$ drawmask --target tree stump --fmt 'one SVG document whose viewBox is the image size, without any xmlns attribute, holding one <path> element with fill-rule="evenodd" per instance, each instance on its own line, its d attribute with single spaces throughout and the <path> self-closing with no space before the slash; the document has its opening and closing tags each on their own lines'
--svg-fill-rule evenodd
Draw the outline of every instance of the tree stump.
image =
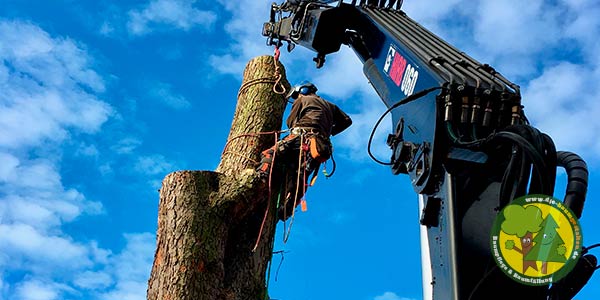
<svg viewBox="0 0 600 300">
<path fill-rule="evenodd" d="M 267 298 L 265 280 L 267 267 L 271 257 L 277 217 L 268 189 L 258 178 L 254 170 L 261 151 L 272 146 L 278 138 L 276 133 L 280 131 L 286 103 L 285 95 L 274 91 L 275 82 L 280 83 L 279 90 L 289 90 L 283 66 L 271 56 L 259 56 L 247 63 L 229 136 L 219 165 L 215 171 L 179 171 L 167 175 L 163 181 L 160 193 L 158 217 L 157 246 L 148 287 L 147 300 L 233 300 L 261 300 Z"/>
</svg>

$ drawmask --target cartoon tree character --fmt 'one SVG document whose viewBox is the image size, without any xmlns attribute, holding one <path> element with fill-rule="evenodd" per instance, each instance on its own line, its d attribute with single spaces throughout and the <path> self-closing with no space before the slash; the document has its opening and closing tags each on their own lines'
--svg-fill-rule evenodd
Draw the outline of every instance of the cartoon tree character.
<svg viewBox="0 0 600 300">
<path fill-rule="evenodd" d="M 530 259 L 528 256 L 532 248 L 535 241 L 533 238 L 533 234 L 541 230 L 541 224 L 543 220 L 541 210 L 535 206 L 530 206 L 524 207 L 520 205 L 512 204 L 514 205 L 509 205 L 503 210 L 505 219 L 501 225 L 501 230 L 508 235 L 515 235 L 519 238 L 521 247 L 516 246 L 514 240 L 507 240 L 505 243 L 505 249 L 514 250 L 521 254 L 523 258 L 523 274 L 525 274 L 526 270 L 530 267 L 537 271 L 536 259 Z"/>
<path fill-rule="evenodd" d="M 565 263 L 566 259 L 565 254 L 567 250 L 564 241 L 558 233 L 557 230 L 559 227 L 557 223 L 550 213 L 541 224 L 542 229 L 534 238 L 535 245 L 528 253 L 525 258 L 529 260 L 542 261 L 542 273 L 547 275 L 547 266 L 548 262 L 554 262 Z"/>
</svg>

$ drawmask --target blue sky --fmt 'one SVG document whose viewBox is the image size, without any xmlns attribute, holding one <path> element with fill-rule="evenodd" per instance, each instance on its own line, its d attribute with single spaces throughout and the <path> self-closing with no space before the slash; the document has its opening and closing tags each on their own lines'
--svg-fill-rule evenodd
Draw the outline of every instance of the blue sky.
<svg viewBox="0 0 600 300">
<path fill-rule="evenodd" d="M 272 1 L 254 0 L 232 1 L 152 0 L 123 1 L 25 0 L 0 0 L 0 189 L 0 300 L 100 299 L 105 300 L 143 300 L 154 252 L 159 186 L 164 175 L 176 170 L 214 170 L 228 134 L 245 63 L 254 56 L 273 53 L 260 34 Z M 309 211 L 296 216 L 289 241 L 285 245 L 278 236 L 275 250 L 285 250 L 284 261 L 278 273 L 271 274 L 270 291 L 272 298 L 286 300 L 330 299 L 393 300 L 421 299 L 417 198 L 406 177 L 398 176 L 367 158 L 366 142 L 374 123 L 385 108 L 363 76 L 360 62 L 348 48 L 330 56 L 324 68 L 315 70 L 309 51 L 298 48 L 291 53 L 281 53 L 291 83 L 312 79 L 324 97 L 335 102 L 352 116 L 355 125 L 334 139 L 338 169 L 331 179 L 320 178 L 307 195 Z M 526 114 L 535 126 L 553 137 L 559 150 L 575 151 L 585 158 L 591 170 L 589 194 L 582 220 L 585 245 L 600 242 L 598 173 L 600 169 L 600 86 L 600 18 L 600 5 L 596 0 L 508 1 L 406 1 L 403 7 L 408 15 L 481 62 L 488 63 L 522 88 Z M 600 275 L 596 274 L 576 299 L 595 299 L 600 293 Z M 382 126 L 374 146 L 378 157 L 390 157 L 383 141 L 387 128 Z M 274 271 L 281 257 L 274 256 Z M 557 180 L 565 182 L 563 171 Z"/>
</svg>

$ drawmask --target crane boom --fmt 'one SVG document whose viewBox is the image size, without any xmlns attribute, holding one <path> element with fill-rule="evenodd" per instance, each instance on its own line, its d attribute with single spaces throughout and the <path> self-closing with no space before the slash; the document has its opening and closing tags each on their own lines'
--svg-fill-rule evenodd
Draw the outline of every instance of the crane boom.
<svg viewBox="0 0 600 300">
<path fill-rule="evenodd" d="M 551 138 L 530 125 L 524 113 L 519 86 L 505 78 L 491 66 L 479 62 L 437 36 L 410 18 L 401 9 L 401 1 L 365 1 L 346 3 L 342 1 L 289 1 L 271 6 L 271 19 L 263 26 L 263 35 L 268 38 L 268 44 L 280 46 L 287 41 L 290 52 L 296 44 L 317 52 L 315 60 L 318 69 L 324 65 L 326 55 L 338 51 L 343 44 L 351 47 L 363 63 L 363 72 L 392 115 L 393 130 L 386 140 L 392 151 L 389 165 L 394 174 L 406 174 L 419 197 L 424 240 L 425 260 L 431 269 L 431 278 L 425 278 L 425 299 L 445 300 L 474 299 L 507 299 L 516 295 L 521 299 L 571 299 L 585 284 L 591 275 L 587 266 L 588 260 L 580 260 L 577 267 L 563 280 L 550 285 L 525 285 L 506 276 L 494 262 L 490 242 L 490 232 L 500 211 L 519 197 L 532 194 L 553 195 L 557 166 L 566 166 L 566 156 L 577 161 L 567 168 L 570 188 L 564 202 L 577 217 L 581 216 L 587 188 L 587 169 L 583 160 L 574 153 L 557 152 Z"/>
</svg>

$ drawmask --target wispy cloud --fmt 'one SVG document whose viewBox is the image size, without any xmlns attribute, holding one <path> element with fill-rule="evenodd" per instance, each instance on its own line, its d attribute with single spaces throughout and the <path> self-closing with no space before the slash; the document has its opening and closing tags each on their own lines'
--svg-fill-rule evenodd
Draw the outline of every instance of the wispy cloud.
<svg viewBox="0 0 600 300">
<path fill-rule="evenodd" d="M 168 162 L 166 158 L 162 155 L 151 155 L 149 156 L 142 156 L 138 158 L 134 166 L 135 170 L 141 173 L 149 175 L 166 175 L 167 172 L 173 171 L 174 163 Z"/>
<path fill-rule="evenodd" d="M 160 188 L 164 176 L 171 172 L 175 171 L 176 163 L 169 161 L 165 156 L 158 154 L 152 154 L 154 155 L 140 156 L 135 161 L 133 168 L 135 171 L 143 175 L 144 177 L 149 178 L 148 182 L 149 186 L 151 186 L 156 189 Z"/>
<path fill-rule="evenodd" d="M 0 39 L 7 42 L 0 44 L 0 58 L 4 63 L 0 65 L 0 87 L 3 91 L 0 95 L 0 166 L 0 187 L 0 221 L 13 226 L 29 226 L 42 234 L 50 228 L 72 220 L 83 213 L 98 213 L 102 204 L 88 200 L 75 189 L 66 188 L 62 185 L 57 164 L 61 156 L 47 155 L 43 158 L 32 156 L 20 156 L 27 151 L 58 144 L 73 134 L 97 132 L 111 114 L 112 108 L 98 98 L 98 93 L 104 91 L 104 83 L 100 76 L 90 67 L 93 63 L 84 48 L 68 38 L 53 38 L 40 28 L 29 23 L 16 21 L 0 21 Z"/>
<path fill-rule="evenodd" d="M 560 150 L 576 151 L 588 159 L 599 159 L 600 145 L 596 136 L 600 126 L 595 122 L 586 122 L 586 126 L 581 126 L 581 120 L 593 120 L 600 111 L 600 103 L 593 100 L 599 98 L 600 91 L 595 83 L 600 81 L 600 66 L 596 55 L 600 49 L 600 42 L 592 37 L 600 34 L 600 20 L 596 17 L 600 12 L 600 8 L 595 1 L 588 0 L 555 2 L 540 0 L 533 1 L 524 6 L 515 0 L 507 1 L 481 0 L 466 3 L 462 1 L 445 1 L 441 4 L 434 0 L 406 1 L 403 8 L 409 16 L 460 49 L 484 63 L 490 63 L 500 72 L 522 87 L 523 99 L 527 116 L 538 129 L 551 135 Z M 370 107 L 366 106 L 360 114 L 368 113 Z M 461 24 L 455 24 L 459 18 Z"/>
<path fill-rule="evenodd" d="M 0 102 L 3 106 L 0 112 L 0 146 L 7 148 L 16 148 L 36 145 L 44 140 L 59 141 L 68 137 L 69 129 L 89 133 L 97 132 L 110 115 L 112 108 L 93 93 L 104 91 L 104 83 L 98 74 L 90 68 L 91 62 L 84 49 L 80 47 L 72 40 L 64 38 L 51 38 L 48 34 L 32 24 L 21 22 L 1 21 L 0 26 L 0 38 L 3 42 L 0 46 L 0 57 L 4 62 L 0 67 Z"/>
<path fill-rule="evenodd" d="M 374 300 L 416 300 L 411 298 L 406 298 L 398 296 L 396 293 L 387 291 L 389 292 L 382 293 L 384 294 L 375 297 Z"/>
<path fill-rule="evenodd" d="M 225 9 L 231 13 L 232 17 L 226 23 L 225 29 L 229 36 L 233 41 L 227 48 L 226 52 L 222 54 L 215 53 L 209 57 L 211 66 L 220 73 L 233 75 L 240 78 L 248 61 L 252 58 L 261 55 L 273 54 L 273 49 L 265 45 L 265 40 L 261 35 L 263 23 L 268 20 L 268 15 L 271 2 L 262 0 L 258 1 L 252 0 L 231 1 L 225 0 L 219 0 L 218 2 L 223 5 Z"/>
<path fill-rule="evenodd" d="M 530 82 L 527 86 L 523 97 L 527 100 L 526 110 L 532 121 L 539 129 L 551 135 L 554 139 L 559 150 L 575 151 L 585 158 L 597 159 L 600 152 L 600 141 L 597 137 L 600 130 L 600 123 L 594 121 L 600 113 L 600 104 L 597 100 L 600 96 L 600 91 L 596 83 L 600 78 L 599 69 L 584 65 L 578 65 L 567 63 L 563 63 L 545 69 L 542 75 Z"/>
<path fill-rule="evenodd" d="M 131 153 L 143 143 L 140 139 L 133 137 L 127 137 L 117 141 L 112 147 L 111 145 L 111 150 L 116 152 L 118 154 L 129 154 Z"/>
<path fill-rule="evenodd" d="M 65 285 L 55 283 L 51 282 L 46 282 L 34 279 L 32 279 L 23 282 L 17 285 L 16 290 L 16 299 L 21 300 L 49 300 L 62 299 L 61 294 L 64 292 L 72 292 L 72 289 Z"/>
<path fill-rule="evenodd" d="M 154 82 L 150 84 L 149 95 L 152 99 L 169 107 L 175 109 L 185 109 L 191 107 L 191 103 L 183 96 L 175 92 L 170 84 L 162 82 Z"/>
<path fill-rule="evenodd" d="M 66 295 L 81 295 L 74 287 L 104 290 L 113 284 L 115 292 L 140 277 L 124 278 L 115 271 L 108 275 L 94 272 L 99 269 L 127 270 L 121 266 L 132 259 L 141 264 L 132 272 L 149 272 L 148 260 L 153 256 L 139 249 L 144 241 L 152 240 L 152 234 L 131 235 L 126 237 L 129 247 L 119 254 L 113 255 L 94 241 L 79 242 L 63 230 L 64 225 L 86 215 L 103 213 L 102 203 L 90 200 L 79 190 L 66 186 L 60 173 L 62 150 L 61 144 L 77 136 L 99 132 L 102 125 L 113 115 L 113 108 L 99 98 L 106 88 L 102 77 L 93 69 L 94 63 L 84 46 L 68 38 L 51 36 L 41 28 L 28 22 L 0 20 L 0 85 L 0 195 L 0 271 L 5 272 L 18 271 L 21 277 L 16 276 L 8 283 L 4 278 L 4 273 L 0 274 L 0 299 L 46 300 L 70 298 Z M 98 149 L 92 145 L 82 143 L 78 153 L 92 157 L 98 155 Z M 128 142 L 120 148 L 135 147 L 136 142 Z M 139 289 L 135 294 L 144 295 Z"/>
<path fill-rule="evenodd" d="M 368 139 L 372 132 L 376 121 L 386 109 L 383 103 L 362 73 L 362 65 L 351 49 L 347 47 L 342 47 L 341 51 L 331 55 L 327 62 L 324 70 L 317 70 L 313 67 L 307 71 L 305 76 L 315 83 L 321 96 L 336 104 L 350 115 L 353 121 L 352 126 L 338 136 L 333 137 L 337 154 L 342 153 L 346 157 L 356 161 L 365 162 L 370 160 L 367 149 Z M 387 135 L 390 131 L 388 114 L 375 133 L 371 149 L 372 153 L 381 160 L 388 160 L 390 153 L 389 147 L 385 143 Z M 351 76 L 348 74 L 356 74 Z"/>
<path fill-rule="evenodd" d="M 84 289 L 93 290 L 102 290 L 112 285 L 113 283 L 113 279 L 110 275 L 105 272 L 99 271 L 85 271 L 76 276 L 73 282 L 76 286 Z"/>
<path fill-rule="evenodd" d="M 599 6 L 592 0 L 555 2 L 536 0 L 522 7 L 517 0 L 505 1 L 483 0 L 466 3 L 457 0 L 445 1 L 441 4 L 433 0 L 407 1 L 403 7 L 409 16 L 460 49 L 484 63 L 489 63 L 508 78 L 521 86 L 526 114 L 539 129 L 550 134 L 560 149 L 572 149 L 588 156 L 597 158 L 600 146 L 594 137 L 599 128 L 595 125 L 579 126 L 577 120 L 589 120 L 600 111 L 600 104 L 591 100 L 597 99 L 600 93 L 593 83 L 600 81 L 600 69 L 598 65 L 597 54 L 600 49 L 600 41 L 589 38 L 600 34 Z M 362 74 L 361 65 L 350 50 L 343 46 L 342 51 L 328 56 L 328 60 L 322 69 L 316 71 L 309 60 L 311 54 L 302 49 L 296 49 L 293 54 L 282 53 L 282 59 L 286 64 L 289 80 L 311 80 L 319 87 L 319 91 L 344 108 L 356 108 L 352 115 L 355 124 L 334 141 L 351 159 L 360 160 L 366 159 L 366 140 L 384 107 Z M 265 21 L 268 4 L 258 0 L 251 3 L 224 1 L 220 3 L 234 15 L 225 28 L 235 42 L 230 45 L 230 53 L 211 57 L 212 66 L 222 73 L 240 75 L 240 71 L 251 57 L 271 52 L 264 44 L 257 28 Z M 390 153 L 383 141 L 389 130 L 390 120 L 385 120 L 374 138 L 374 153 L 379 157 L 389 157 Z M 461 24 L 456 23 L 458 14 Z M 240 6 L 245 8 L 242 13 Z"/>
<path fill-rule="evenodd" d="M 25 270 L 30 270 L 37 273 L 44 273 L 44 267 L 48 270 L 57 268 L 62 269 L 57 272 L 63 272 L 67 270 L 76 270 L 83 267 L 89 267 L 93 264 L 88 257 L 88 253 L 85 245 L 80 244 L 73 242 L 68 236 L 49 235 L 39 231 L 29 225 L 21 224 L 15 224 L 11 225 L 0 225 L 1 243 L 1 251 L 8 254 L 13 258 L 12 265 L 19 264 Z M 26 261 L 35 264 L 29 267 L 24 266 Z"/>
<path fill-rule="evenodd" d="M 195 28 L 209 29 L 213 25 L 217 18 L 216 14 L 210 11 L 198 9 L 194 7 L 195 0 L 150 0 L 143 8 L 129 11 L 129 20 L 127 26 L 129 33 L 135 35 L 144 35 L 156 29 L 173 28 L 186 31 Z"/>
<path fill-rule="evenodd" d="M 156 241 L 155 236 L 149 233 L 142 233 L 138 234 L 126 234 L 125 238 L 127 242 L 125 249 L 111 260 L 111 264 L 106 268 L 111 277 L 115 279 L 117 283 L 108 291 L 100 293 L 99 298 L 105 300 L 144 300 L 146 292 L 149 275 L 154 256 L 155 244 Z"/>
</svg>

